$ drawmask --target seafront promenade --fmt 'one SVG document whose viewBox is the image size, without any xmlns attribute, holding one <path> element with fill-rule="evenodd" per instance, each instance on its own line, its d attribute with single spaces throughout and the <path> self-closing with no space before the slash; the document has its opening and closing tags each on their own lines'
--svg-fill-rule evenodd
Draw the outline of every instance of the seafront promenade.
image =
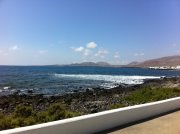
<svg viewBox="0 0 180 134">
<path fill-rule="evenodd" d="M 117 130 L 112 130 L 112 132 L 106 132 L 104 133 L 113 134 L 180 134 L 180 110 L 177 111 L 172 113 L 150 120 L 140 123 L 130 126 Z"/>
</svg>

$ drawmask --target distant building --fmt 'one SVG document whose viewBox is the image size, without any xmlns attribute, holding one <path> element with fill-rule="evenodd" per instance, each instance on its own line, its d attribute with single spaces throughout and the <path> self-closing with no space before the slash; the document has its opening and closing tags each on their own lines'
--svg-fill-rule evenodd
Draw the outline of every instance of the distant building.
<svg viewBox="0 0 180 134">
<path fill-rule="evenodd" d="M 176 69 L 180 69 L 180 66 L 176 66 Z"/>
<path fill-rule="evenodd" d="M 149 67 L 149 69 L 162 70 L 180 70 L 180 65 L 176 66 L 155 66 Z"/>
</svg>

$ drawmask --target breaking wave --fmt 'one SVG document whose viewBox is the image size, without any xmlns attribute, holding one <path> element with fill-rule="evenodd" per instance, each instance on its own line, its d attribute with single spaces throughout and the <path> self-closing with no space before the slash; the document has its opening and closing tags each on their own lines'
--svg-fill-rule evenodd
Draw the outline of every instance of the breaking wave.
<svg viewBox="0 0 180 134">
<path fill-rule="evenodd" d="M 87 80 L 102 81 L 114 83 L 119 84 L 126 84 L 130 85 L 141 84 L 145 81 L 143 80 L 152 79 L 159 79 L 162 77 L 154 76 L 132 76 L 116 75 L 98 75 L 92 74 L 94 75 L 82 74 L 54 74 L 55 77 L 64 79 L 83 80 Z"/>
</svg>

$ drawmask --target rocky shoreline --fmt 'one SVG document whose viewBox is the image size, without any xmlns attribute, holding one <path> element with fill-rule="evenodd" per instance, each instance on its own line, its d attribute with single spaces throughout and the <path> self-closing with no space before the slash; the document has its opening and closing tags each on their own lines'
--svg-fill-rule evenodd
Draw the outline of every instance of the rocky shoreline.
<svg viewBox="0 0 180 134">
<path fill-rule="evenodd" d="M 144 87 L 159 88 L 157 87 L 164 88 L 180 88 L 180 78 L 178 77 L 173 77 L 171 78 L 164 78 L 152 80 L 148 80 L 144 82 L 144 83 L 140 85 L 128 86 L 120 86 L 110 89 L 105 89 L 97 88 L 90 90 L 88 89 L 87 88 L 85 92 L 75 92 L 75 93 L 56 96 L 52 96 L 36 95 L 31 94 L 27 95 L 22 95 L 14 94 L 6 96 L 0 96 L 0 112 L 4 113 L 5 114 L 10 114 L 15 110 L 16 106 L 31 106 L 36 111 L 45 111 L 52 104 L 56 103 L 60 103 L 64 105 L 65 107 L 71 111 L 80 113 L 81 115 L 99 112 L 102 111 L 112 109 L 112 105 L 122 103 L 122 98 L 123 98 L 132 92 Z M 123 106 L 129 106 L 128 102 L 123 101 Z"/>
</svg>

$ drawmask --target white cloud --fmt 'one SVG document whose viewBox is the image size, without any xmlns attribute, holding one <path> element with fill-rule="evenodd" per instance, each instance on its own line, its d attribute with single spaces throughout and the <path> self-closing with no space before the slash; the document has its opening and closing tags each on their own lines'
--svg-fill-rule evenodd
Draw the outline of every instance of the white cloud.
<svg viewBox="0 0 180 134">
<path fill-rule="evenodd" d="M 172 47 L 177 47 L 177 45 L 178 44 L 174 43 L 173 42 Z"/>
<path fill-rule="evenodd" d="M 2 54 L 5 56 L 9 56 L 10 54 L 6 52 Z"/>
<path fill-rule="evenodd" d="M 99 57 L 104 58 L 109 52 L 108 51 L 103 49 L 104 50 L 100 50 L 94 55 L 97 57 Z"/>
<path fill-rule="evenodd" d="M 114 57 L 115 58 L 119 58 L 120 57 L 119 52 L 115 52 Z"/>
<path fill-rule="evenodd" d="M 180 50 L 177 50 L 176 53 L 180 53 Z"/>
<path fill-rule="evenodd" d="M 94 42 L 89 42 L 86 47 L 90 49 L 93 49 L 97 47 L 97 44 Z"/>
<path fill-rule="evenodd" d="M 42 54 L 44 54 L 48 52 L 47 50 L 41 50 L 37 53 Z"/>
<path fill-rule="evenodd" d="M 9 53 L 11 52 L 7 51 L 0 50 L 0 55 L 5 56 L 9 56 L 11 54 Z"/>
<path fill-rule="evenodd" d="M 95 55 L 95 57 L 99 57 L 104 58 L 109 52 L 107 50 L 103 49 L 101 49 L 95 53 L 94 48 L 98 47 L 96 46 L 98 45 L 94 42 L 90 42 L 85 46 L 87 47 L 82 46 L 76 47 L 71 47 L 71 48 L 73 51 L 81 53 L 83 56 L 88 56 L 88 58 L 93 58 Z"/>
<path fill-rule="evenodd" d="M 17 45 L 15 45 L 11 47 L 10 46 L 9 50 L 15 51 L 19 49 Z"/>
<path fill-rule="evenodd" d="M 76 48 L 72 47 L 72 49 L 76 52 L 82 52 L 84 49 L 85 48 L 81 46 Z"/>
<path fill-rule="evenodd" d="M 119 58 L 119 55 L 114 55 L 114 58 Z"/>
<path fill-rule="evenodd" d="M 91 51 L 88 49 L 84 49 L 83 54 L 85 56 L 87 56 L 91 54 Z"/>
<path fill-rule="evenodd" d="M 70 48 L 74 50 L 72 51 L 78 52 L 84 55 L 85 56 L 87 56 L 91 54 L 92 53 L 90 49 L 85 49 L 85 48 L 81 46 L 76 48 L 74 47 L 72 47 Z"/>
<path fill-rule="evenodd" d="M 142 53 L 136 53 L 133 55 L 137 57 L 138 56 L 144 56 L 146 54 Z"/>
</svg>

